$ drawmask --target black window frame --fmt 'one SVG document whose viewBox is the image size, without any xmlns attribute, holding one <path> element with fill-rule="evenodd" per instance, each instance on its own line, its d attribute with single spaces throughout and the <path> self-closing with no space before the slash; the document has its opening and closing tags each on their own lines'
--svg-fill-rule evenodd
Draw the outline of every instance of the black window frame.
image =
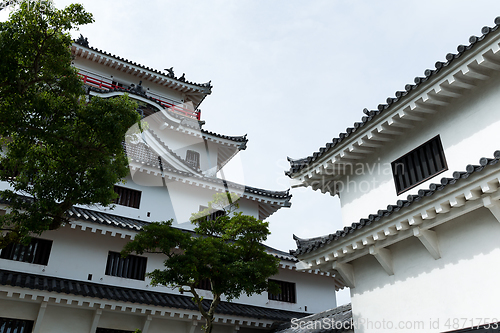
<svg viewBox="0 0 500 333">
<path fill-rule="evenodd" d="M 0 333 L 31 333 L 33 329 L 34 325 L 34 321 L 30 320 L 16 319 L 10 318 L 0 317 Z"/>
<path fill-rule="evenodd" d="M 146 272 L 147 262 L 147 257 L 132 255 L 122 258 L 120 252 L 109 251 L 108 254 L 105 271 L 105 275 L 125 278 L 144 281 Z"/>
<path fill-rule="evenodd" d="M 114 199 L 113 202 L 118 205 L 139 209 L 142 195 L 142 192 L 137 190 L 125 187 L 114 185 L 114 191 L 118 194 L 118 198 Z"/>
<path fill-rule="evenodd" d="M 21 244 L 17 243 L 12 243 L 8 245 L 0 251 L 0 259 L 3 259 L 28 263 L 42 265 L 46 266 L 48 263 L 52 247 L 53 241 L 39 238 L 32 237 L 30 243 L 26 245 Z"/>
<path fill-rule="evenodd" d="M 421 145 L 392 162 L 391 165 L 397 196 L 448 170 L 448 166 L 439 134 Z"/>
<path fill-rule="evenodd" d="M 191 166 L 197 169 L 201 168 L 200 167 L 200 153 L 196 151 L 192 150 L 187 150 L 186 153 L 186 162 Z"/>
<path fill-rule="evenodd" d="M 280 288 L 280 294 L 276 295 L 269 292 L 268 293 L 268 299 L 271 300 L 290 303 L 297 303 L 296 284 L 296 283 L 284 281 L 279 280 L 269 279 L 269 282 L 277 284 Z"/>
</svg>

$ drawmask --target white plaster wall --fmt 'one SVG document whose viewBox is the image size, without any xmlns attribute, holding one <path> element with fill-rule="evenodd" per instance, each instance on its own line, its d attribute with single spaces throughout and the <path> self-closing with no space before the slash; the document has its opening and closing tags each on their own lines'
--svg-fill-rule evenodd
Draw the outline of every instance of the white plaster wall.
<svg viewBox="0 0 500 333">
<path fill-rule="evenodd" d="M 112 236 L 108 233 L 104 235 L 99 231 L 93 232 L 89 229 L 83 231 L 78 227 L 74 229 L 67 226 L 57 230 L 44 233 L 41 238 L 53 240 L 53 243 L 48 265 L 46 266 L 8 260 L 0 259 L 2 269 L 32 273 L 84 281 L 88 281 L 88 275 L 92 274 L 91 282 L 107 285 L 118 286 L 150 291 L 164 292 L 172 294 L 180 294 L 177 290 L 162 286 L 152 287 L 148 278 L 144 281 L 105 275 L 106 264 L 109 251 L 120 252 L 130 238 L 123 239 L 118 236 Z M 333 279 L 325 276 L 306 273 L 288 269 L 280 269 L 278 274 L 274 279 L 292 282 L 296 283 L 297 303 L 275 302 L 269 301 L 267 293 L 248 297 L 244 295 L 236 301 L 238 303 L 273 308 L 284 309 L 303 312 L 306 305 L 310 314 L 335 307 L 335 297 Z M 150 272 L 157 268 L 163 268 L 164 256 L 159 254 L 143 254 L 148 258 L 146 271 Z M 212 298 L 209 291 L 200 291 L 201 296 Z M 289 265 L 291 262 L 283 262 Z"/>
<path fill-rule="evenodd" d="M 94 311 L 55 305 L 48 305 L 45 312 L 40 328 L 40 333 L 66 333 L 70 332 L 75 333 L 89 333 L 91 328 L 93 317 L 93 312 Z"/>
<path fill-rule="evenodd" d="M 440 108 L 436 114 L 432 115 L 412 129 L 380 148 L 367 159 L 360 160 L 360 164 L 353 165 L 354 174 L 342 180 L 343 190 L 340 194 L 343 224 L 347 226 L 371 214 L 376 214 L 379 209 L 386 209 L 387 205 L 396 203 L 398 199 L 406 199 L 409 194 L 416 194 L 420 188 L 428 189 L 430 183 L 439 183 L 442 177 L 452 177 L 453 171 L 465 171 L 465 167 L 469 164 L 478 165 L 481 157 L 492 158 L 494 151 L 500 149 L 499 141 L 500 136 L 500 78 L 497 74 L 488 81 L 479 83 L 475 89 L 470 91 L 465 91 L 463 95 L 457 99 L 453 99 L 450 104 L 445 107 Z M 441 138 L 448 167 L 447 171 L 402 194 L 397 197 L 390 164 L 391 162 L 424 143 L 439 134 Z"/>
<path fill-rule="evenodd" d="M 120 252 L 129 239 L 123 239 L 119 237 L 113 237 L 109 234 L 103 235 L 99 232 L 92 233 L 89 229 L 82 231 L 77 227 L 75 230 L 67 226 L 54 231 L 50 231 L 43 234 L 41 238 L 53 240 L 52 249 L 47 266 L 26 263 L 9 260 L 0 259 L 2 269 L 40 274 L 84 281 L 88 281 L 88 275 L 92 274 L 91 282 L 148 290 L 152 288 L 148 286 L 150 280 L 143 281 L 111 276 L 105 275 L 106 263 L 109 251 Z M 147 264 L 147 271 L 151 271 L 155 268 L 162 267 L 164 258 L 157 254 L 149 254 Z M 163 287 L 158 288 L 167 289 Z"/>
<path fill-rule="evenodd" d="M 141 191 L 141 199 L 139 209 L 118 205 L 114 205 L 112 209 L 99 207 L 89 207 L 94 210 L 98 210 L 117 215 L 149 221 L 163 221 L 171 219 L 175 219 L 175 211 L 172 205 L 168 189 L 164 187 L 161 177 L 151 175 L 141 172 L 134 172 L 133 181 L 129 175 L 125 180 L 125 184 L 118 184 L 116 185 Z M 148 218 L 148 212 L 150 216 Z"/>
<path fill-rule="evenodd" d="M 116 205 L 106 208 L 98 206 L 89 207 L 90 209 L 104 212 L 116 215 L 139 219 L 146 221 L 163 221 L 174 219 L 174 224 L 185 229 L 193 229 L 189 219 L 192 213 L 199 211 L 200 206 L 206 207 L 209 201 L 213 200 L 213 196 L 217 191 L 190 184 L 171 180 L 163 184 L 161 177 L 138 171 L 131 176 L 125 179 L 126 183 L 116 185 L 141 191 L 141 200 L 139 209 L 120 205 Z M 259 218 L 259 203 L 242 197 L 239 201 L 240 208 L 238 209 L 245 214 Z M 229 189 L 241 196 L 244 192 L 240 189 L 230 187 Z"/>
<path fill-rule="evenodd" d="M 99 319 L 98 327 L 115 329 L 128 330 L 134 331 L 136 329 L 142 329 L 146 320 L 146 315 L 135 314 L 125 313 L 119 313 L 119 311 L 103 311 Z"/>
<path fill-rule="evenodd" d="M 306 312 L 312 314 L 335 308 L 336 304 L 335 289 L 332 277 L 330 277 L 304 272 L 298 272 L 294 270 L 284 269 L 280 269 L 279 274 L 271 279 L 296 283 L 296 304 L 274 301 L 269 301 L 270 306 L 280 305 L 293 311 L 297 311 Z M 267 292 L 265 297 L 268 297 Z"/>
<path fill-rule="evenodd" d="M 364 320 L 365 324 L 358 327 L 355 333 L 388 332 L 444 332 L 474 326 L 480 324 L 475 318 L 482 318 L 489 322 L 500 321 L 498 310 L 498 299 L 500 299 L 500 288 L 498 284 L 500 253 L 497 242 L 500 237 L 500 225 L 487 209 L 483 208 L 444 224 L 434 229 L 437 233 L 442 257 L 438 260 L 434 260 L 417 238 L 412 238 L 389 247 L 393 254 L 394 276 L 388 276 L 373 256 L 367 256 L 353 261 L 356 287 L 351 289 L 353 312 L 355 322 L 360 323 Z M 447 321 L 451 320 L 451 325 L 456 317 L 460 321 L 460 327 L 446 326 Z M 406 329 L 397 327 L 401 323 Z"/>
<path fill-rule="evenodd" d="M 36 320 L 40 308 L 40 304 L 32 302 L 28 302 L 11 300 L 0 298 L 0 317 L 16 319 L 27 320 Z"/>
</svg>

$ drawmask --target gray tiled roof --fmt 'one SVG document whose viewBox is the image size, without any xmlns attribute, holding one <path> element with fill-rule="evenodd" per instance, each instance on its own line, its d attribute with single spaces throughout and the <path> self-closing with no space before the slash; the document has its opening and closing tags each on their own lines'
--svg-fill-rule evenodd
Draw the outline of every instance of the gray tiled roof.
<svg viewBox="0 0 500 333">
<path fill-rule="evenodd" d="M 377 213 L 371 214 L 365 218 L 361 218 L 358 222 L 352 223 L 352 226 L 347 226 L 335 233 L 324 236 L 307 239 L 302 239 L 294 235 L 297 246 L 297 250 L 291 250 L 290 253 L 295 256 L 308 253 L 345 237 L 363 228 L 379 221 L 384 218 L 389 216 L 393 213 L 398 212 L 410 206 L 415 203 L 419 202 L 439 191 L 458 182 L 462 179 L 466 179 L 473 173 L 482 171 L 485 167 L 496 165 L 500 159 L 500 150 L 496 150 L 493 158 L 481 158 L 478 165 L 467 165 L 464 171 L 455 171 L 452 178 L 442 178 L 440 183 L 431 183 L 428 189 L 420 189 L 416 195 L 408 195 L 406 200 L 398 200 L 394 205 L 388 205 L 386 209 L 380 209 Z"/>
<path fill-rule="evenodd" d="M 135 62 L 133 62 L 102 50 L 86 45 L 79 40 L 74 40 L 75 43 L 83 47 L 85 47 L 93 51 L 112 57 L 116 59 L 127 63 L 155 73 L 161 75 L 168 77 L 181 83 L 185 83 L 196 86 L 200 87 L 205 93 L 210 94 L 212 86 L 210 82 L 208 83 L 198 83 L 190 82 L 186 80 L 182 80 L 182 78 L 172 77 L 168 75 L 164 72 L 151 68 L 145 66 Z"/>
<path fill-rule="evenodd" d="M 143 226 L 150 224 L 150 222 L 120 216 L 108 213 L 91 210 L 86 208 L 76 207 L 72 207 L 67 213 L 70 218 L 74 218 L 85 221 L 116 227 L 137 231 L 141 230 Z M 280 259 L 296 262 L 298 261 L 297 259 L 286 252 L 278 250 L 266 245 L 264 245 L 266 252 Z"/>
<path fill-rule="evenodd" d="M 299 319 L 301 320 L 280 325 L 273 333 L 329 333 L 352 332 L 352 311 L 351 304 L 347 304 L 339 307 Z"/>
<path fill-rule="evenodd" d="M 495 26 L 491 27 L 486 26 L 481 29 L 482 36 L 471 36 L 469 39 L 469 45 L 459 45 L 457 48 L 457 53 L 448 53 L 446 56 L 446 62 L 437 61 L 435 64 L 435 69 L 426 69 L 424 72 L 425 77 L 416 77 L 413 84 L 407 84 L 404 90 L 395 92 L 395 97 L 388 97 L 385 104 L 379 104 L 376 110 L 372 110 L 364 109 L 365 116 L 362 117 L 360 122 L 355 122 L 353 126 L 347 128 L 345 132 L 341 133 L 335 138 L 310 156 L 304 158 L 296 159 L 288 158 L 290 165 L 290 169 L 284 173 L 290 177 L 304 168 L 309 166 L 360 128 L 370 122 L 386 110 L 397 104 L 402 100 L 411 92 L 418 89 L 424 83 L 432 79 L 434 75 L 445 69 L 448 66 L 456 59 L 461 57 L 470 50 L 481 43 L 490 33 L 497 30 L 500 25 L 500 16 L 494 19 Z"/>
<path fill-rule="evenodd" d="M 120 216 L 108 213 L 96 211 L 85 208 L 77 207 L 73 206 L 67 213 L 70 218 L 74 218 L 85 221 L 94 222 L 100 224 L 107 225 L 112 227 L 116 227 L 138 231 L 142 229 L 142 227 L 149 224 L 149 222 L 139 220 Z"/>
<path fill-rule="evenodd" d="M 186 160 L 181 157 L 175 152 L 164 142 L 160 138 L 151 128 L 147 130 L 156 140 L 170 155 L 189 169 L 195 172 L 199 173 L 203 172 L 199 168 L 195 167 L 187 162 Z M 155 152 L 145 143 L 141 142 L 137 144 L 127 143 L 126 141 L 125 145 L 127 149 L 127 156 L 133 158 L 137 158 L 142 161 L 145 161 L 141 158 L 142 154 L 140 154 L 141 150 L 147 151 L 151 151 L 154 156 Z M 162 166 L 165 167 L 169 165 L 162 157 Z M 156 154 L 156 164 L 158 164 L 158 154 Z"/>
<path fill-rule="evenodd" d="M 279 250 L 273 248 L 266 245 L 263 246 L 266 248 L 266 252 L 280 259 L 289 261 L 298 262 L 298 259 L 286 252 Z"/>
<path fill-rule="evenodd" d="M 198 311 L 198 309 L 189 296 L 178 295 L 159 292 L 147 291 L 75 280 L 29 273 L 17 272 L 0 269 L 0 285 L 11 286 L 23 288 L 76 295 L 111 300 L 128 302 L 188 310 Z M 293 318 L 300 318 L 306 315 L 305 313 L 274 309 L 229 302 L 221 302 L 217 308 L 216 313 L 221 314 L 271 320 L 281 322 L 290 320 Z M 210 301 L 206 300 L 203 303 L 204 308 L 208 309 Z"/>
<path fill-rule="evenodd" d="M 208 135 L 217 137 L 232 141 L 239 142 L 248 142 L 247 135 L 239 136 L 229 136 L 216 133 L 202 129 L 201 128 L 201 132 Z"/>
<path fill-rule="evenodd" d="M 196 179 L 218 184 L 222 186 L 242 190 L 248 194 L 253 194 L 285 201 L 283 205 L 285 207 L 290 207 L 291 205 L 290 200 L 292 196 L 289 192 L 289 190 L 285 191 L 273 191 L 247 186 L 224 180 L 219 178 L 202 176 L 197 175 L 191 172 L 187 172 L 176 169 L 172 167 L 161 158 L 163 170 L 176 173 L 184 177 Z M 158 160 L 158 155 L 154 156 L 154 152 L 144 143 L 134 144 L 127 143 L 127 152 L 131 158 L 134 158 L 146 163 L 156 168 L 160 168 Z M 181 161 L 182 158 L 178 157 Z"/>
</svg>

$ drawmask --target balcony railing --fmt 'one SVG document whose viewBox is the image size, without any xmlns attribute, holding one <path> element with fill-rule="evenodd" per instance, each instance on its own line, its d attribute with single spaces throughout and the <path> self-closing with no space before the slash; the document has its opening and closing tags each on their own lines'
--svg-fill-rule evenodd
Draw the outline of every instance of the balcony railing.
<svg viewBox="0 0 500 333">
<path fill-rule="evenodd" d="M 173 101 L 169 101 L 160 98 L 150 97 L 154 100 L 171 111 L 184 116 L 195 119 L 200 120 L 201 114 L 200 110 L 192 110 L 176 105 Z M 129 91 L 129 89 L 116 85 L 109 83 L 95 77 L 85 74 L 79 73 L 79 75 L 82 80 L 84 84 L 106 90 L 111 90 L 116 89 L 120 90 Z"/>
</svg>

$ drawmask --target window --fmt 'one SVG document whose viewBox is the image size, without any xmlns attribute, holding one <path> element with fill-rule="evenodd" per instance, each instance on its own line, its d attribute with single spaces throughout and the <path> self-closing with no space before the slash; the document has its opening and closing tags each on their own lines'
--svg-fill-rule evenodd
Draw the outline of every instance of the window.
<svg viewBox="0 0 500 333">
<path fill-rule="evenodd" d="M 141 191 L 134 190 L 129 188 L 126 188 L 118 186 L 114 186 L 114 191 L 118 194 L 118 198 L 113 201 L 116 204 L 139 209 L 141 196 Z"/>
<path fill-rule="evenodd" d="M 186 162 L 193 167 L 199 169 L 200 165 L 200 154 L 197 152 L 192 150 L 188 150 L 186 153 Z"/>
<path fill-rule="evenodd" d="M 275 295 L 270 293 L 268 293 L 268 299 L 271 300 L 286 302 L 292 303 L 296 303 L 296 296 L 295 283 L 285 282 L 286 281 L 271 280 L 270 278 L 269 282 L 277 284 L 280 288 L 281 291 L 280 294 Z"/>
<path fill-rule="evenodd" d="M 133 333 L 133 331 L 120 330 L 104 328 L 97 328 L 96 331 L 96 333 Z"/>
<path fill-rule="evenodd" d="M 211 291 L 211 283 L 209 279 L 207 278 L 208 279 L 204 279 L 198 283 L 199 284 L 195 286 L 195 288 L 203 290 L 207 290 Z"/>
<path fill-rule="evenodd" d="M 227 213 L 223 210 L 211 210 L 213 211 L 204 216 L 199 218 L 200 219 L 204 218 L 204 220 L 209 221 L 216 221 L 219 217 L 227 215 L 225 214 Z M 199 212 L 201 212 L 208 208 L 208 207 L 200 205 L 199 210 Z"/>
<path fill-rule="evenodd" d="M 16 319 L 2 318 L 0 318 L 0 333 L 28 333 L 32 332 L 33 327 L 34 323 L 33 321 Z"/>
<path fill-rule="evenodd" d="M 52 241 L 36 238 L 32 238 L 28 245 L 16 244 L 10 244 L 0 251 L 0 258 L 5 259 L 24 262 L 35 264 L 46 265 L 48 264 L 49 257 L 52 245 Z"/>
<path fill-rule="evenodd" d="M 141 257 L 133 255 L 130 255 L 125 258 L 122 258 L 120 253 L 110 251 L 108 255 L 107 263 L 105 273 L 107 275 L 127 278 L 139 280 L 145 280 L 145 276 L 147 259 L 146 257 Z"/>
<path fill-rule="evenodd" d="M 439 135 L 425 143 L 391 163 L 396 189 L 398 195 L 447 170 L 447 166 L 441 141 Z"/>
</svg>

